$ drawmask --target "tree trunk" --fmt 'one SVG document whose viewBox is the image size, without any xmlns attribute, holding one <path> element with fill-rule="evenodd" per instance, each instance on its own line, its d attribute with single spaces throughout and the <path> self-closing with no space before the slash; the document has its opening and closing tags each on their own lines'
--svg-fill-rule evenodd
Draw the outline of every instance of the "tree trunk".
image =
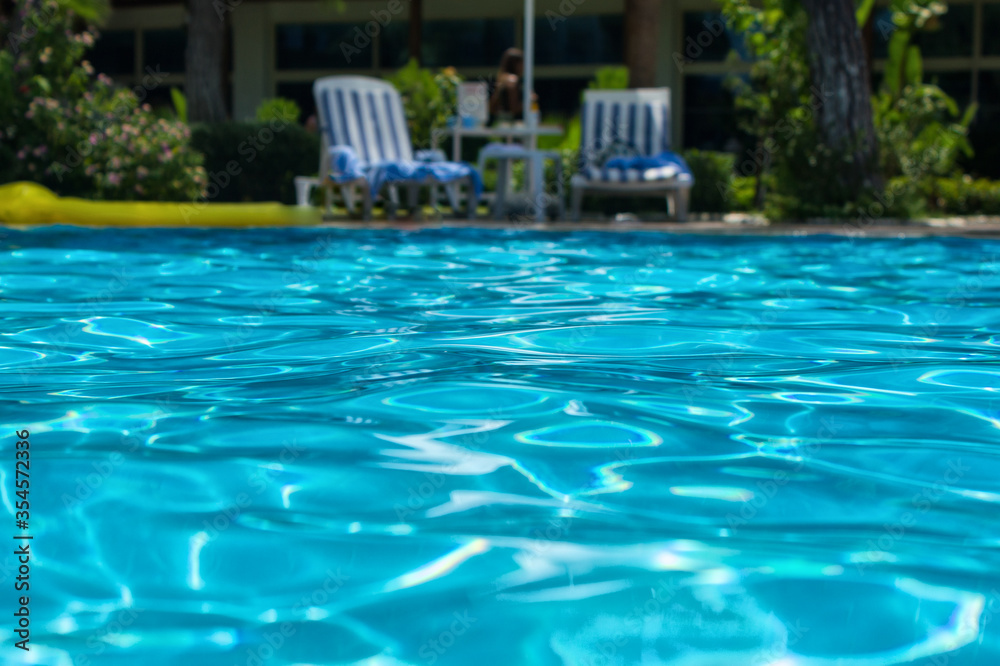
<svg viewBox="0 0 1000 666">
<path fill-rule="evenodd" d="M 860 31 L 858 27 L 853 0 L 801 0 L 809 19 L 807 31 L 811 78 L 814 86 L 817 126 L 822 142 L 834 151 L 835 155 L 844 159 L 838 163 L 838 172 L 832 175 L 854 200 L 867 188 L 882 188 L 882 177 L 879 171 L 877 139 L 875 134 L 869 70 Z"/>
<path fill-rule="evenodd" d="M 185 92 L 189 122 L 220 122 L 226 119 L 223 72 L 226 18 L 228 11 L 217 11 L 212 0 L 189 0 L 190 17 L 186 55 Z"/>
<path fill-rule="evenodd" d="M 660 0 L 625 0 L 624 31 L 625 63 L 629 70 L 629 84 L 631 88 L 650 87 L 655 86 L 656 74 L 656 59 Z"/>
<path fill-rule="evenodd" d="M 410 0 L 408 36 L 408 42 L 409 58 L 417 60 L 419 65 L 421 59 L 422 39 L 422 31 L 423 13 L 422 0 Z"/>
</svg>

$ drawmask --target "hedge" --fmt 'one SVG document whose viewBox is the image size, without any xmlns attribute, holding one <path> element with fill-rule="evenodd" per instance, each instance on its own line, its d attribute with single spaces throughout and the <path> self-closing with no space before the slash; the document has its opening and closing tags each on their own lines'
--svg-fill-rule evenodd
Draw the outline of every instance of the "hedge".
<svg viewBox="0 0 1000 666">
<path fill-rule="evenodd" d="M 191 146 L 205 155 L 204 167 L 209 176 L 208 201 L 225 202 L 276 201 L 287 204 L 295 204 L 294 176 L 317 174 L 320 144 L 320 135 L 308 131 L 299 125 L 276 120 L 269 122 L 231 122 L 193 126 L 192 131 Z"/>
</svg>

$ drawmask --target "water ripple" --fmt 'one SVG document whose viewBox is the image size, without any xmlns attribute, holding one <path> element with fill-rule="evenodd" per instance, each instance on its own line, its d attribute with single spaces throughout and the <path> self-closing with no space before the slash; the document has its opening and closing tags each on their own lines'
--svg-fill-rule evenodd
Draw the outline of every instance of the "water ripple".
<svg viewBox="0 0 1000 666">
<path fill-rule="evenodd" d="M 57 666 L 89 664 L 423 664 L 851 666 L 1000 663 L 1000 407 L 999 242 L 950 239 L 712 238 L 635 234 L 334 230 L 83 230 L 55 227 L 7 233 L 0 244 L 0 366 L 4 429 L 32 432 L 33 625 L 31 662 Z M 4 508 L 15 511 L 11 471 L 0 470 Z"/>
</svg>

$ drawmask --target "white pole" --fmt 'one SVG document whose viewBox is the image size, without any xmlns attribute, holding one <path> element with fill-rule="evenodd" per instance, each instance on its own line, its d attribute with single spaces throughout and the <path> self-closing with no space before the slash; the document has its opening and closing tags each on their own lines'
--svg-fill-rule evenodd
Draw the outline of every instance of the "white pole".
<svg viewBox="0 0 1000 666">
<path fill-rule="evenodd" d="M 525 0 L 524 51 L 524 91 L 522 103 L 523 113 L 526 123 L 530 127 L 535 127 L 535 120 L 531 112 L 531 95 L 533 87 L 534 41 L 534 31 L 535 5 L 534 0 Z"/>
</svg>

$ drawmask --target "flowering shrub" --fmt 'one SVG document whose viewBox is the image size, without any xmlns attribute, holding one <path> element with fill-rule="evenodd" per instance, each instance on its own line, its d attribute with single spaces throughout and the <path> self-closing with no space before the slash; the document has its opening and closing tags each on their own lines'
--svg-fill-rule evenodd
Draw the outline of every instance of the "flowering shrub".
<svg viewBox="0 0 1000 666">
<path fill-rule="evenodd" d="M 149 105 L 142 102 L 150 90 L 161 84 L 162 74 L 149 68 L 141 84 L 129 89 L 116 87 L 108 76 L 96 74 L 84 55 L 93 44 L 97 32 L 86 21 L 55 0 L 19 0 L 18 5 L 19 25 L 0 25 L 0 35 L 9 46 L 0 53 L 0 180 L 33 180 L 63 195 L 89 196 L 115 200 L 194 200 L 202 194 L 207 181 L 200 154 L 189 148 L 190 130 L 182 123 L 155 118 Z"/>
</svg>

